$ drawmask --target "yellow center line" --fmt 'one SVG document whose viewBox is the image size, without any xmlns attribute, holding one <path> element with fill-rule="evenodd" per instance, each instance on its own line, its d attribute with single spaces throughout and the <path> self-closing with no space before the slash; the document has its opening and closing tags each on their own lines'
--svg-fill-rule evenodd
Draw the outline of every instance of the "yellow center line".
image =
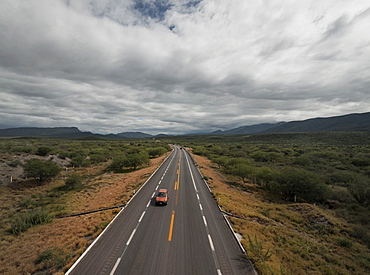
<svg viewBox="0 0 370 275">
<path fill-rule="evenodd" d="M 168 237 L 168 241 L 172 241 L 173 227 L 174 223 L 175 211 L 172 211 L 172 214 L 170 224 L 169 232 Z"/>
<path fill-rule="evenodd" d="M 180 163 L 178 164 L 177 175 L 177 181 L 175 181 L 174 190 L 178 190 L 179 189 L 180 177 Z"/>
</svg>

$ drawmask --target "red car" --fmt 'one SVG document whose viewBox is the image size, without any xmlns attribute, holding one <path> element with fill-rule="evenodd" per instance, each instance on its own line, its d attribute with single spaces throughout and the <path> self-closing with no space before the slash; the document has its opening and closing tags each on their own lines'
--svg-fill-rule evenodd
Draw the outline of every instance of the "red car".
<svg viewBox="0 0 370 275">
<path fill-rule="evenodd" d="M 167 189 L 160 189 L 155 199 L 155 204 L 158 205 L 167 205 L 168 200 L 169 196 L 168 198 L 168 193 Z"/>
</svg>

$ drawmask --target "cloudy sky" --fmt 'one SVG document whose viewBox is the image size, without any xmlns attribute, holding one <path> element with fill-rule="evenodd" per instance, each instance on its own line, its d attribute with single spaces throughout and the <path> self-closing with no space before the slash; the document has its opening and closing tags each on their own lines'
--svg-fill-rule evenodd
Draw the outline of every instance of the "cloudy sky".
<svg viewBox="0 0 370 275">
<path fill-rule="evenodd" d="M 77 126 L 80 130 L 101 133 L 116 133 L 128 131 L 140 131 L 152 134 L 164 133 L 177 134 L 201 131 L 225 130 L 241 126 L 270 122 L 288 121 L 366 112 L 370 112 L 370 0 L 254 0 L 69 0 L 0 0 L 0 127 L 38 126 L 43 127 Z"/>
</svg>

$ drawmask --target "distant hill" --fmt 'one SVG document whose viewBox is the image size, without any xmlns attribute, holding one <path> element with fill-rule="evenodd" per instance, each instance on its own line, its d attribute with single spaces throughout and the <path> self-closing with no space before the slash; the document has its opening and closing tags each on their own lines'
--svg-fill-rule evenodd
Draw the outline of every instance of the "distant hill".
<svg viewBox="0 0 370 275">
<path fill-rule="evenodd" d="M 213 135 L 228 135 L 247 134 L 252 134 L 259 133 L 268 129 L 273 128 L 282 124 L 284 124 L 284 122 L 279 122 L 281 123 L 270 124 L 272 123 L 255 124 L 257 125 L 244 126 L 224 131 L 220 130 L 210 133 Z"/>
<path fill-rule="evenodd" d="M 270 128 L 263 131 L 260 133 L 277 133 L 310 132 L 322 132 L 355 131 L 370 131 L 370 112 L 366 113 L 356 114 L 351 114 L 339 116 L 324 118 L 314 118 L 301 121 L 297 121 L 287 122 L 282 124 L 275 127 Z"/>
<path fill-rule="evenodd" d="M 0 129 L 0 137 L 57 137 L 80 138 L 144 138 L 151 137 L 151 135 L 139 132 L 127 132 L 116 134 L 110 134 L 106 135 L 98 134 L 94 134 L 90 132 L 84 132 L 80 131 L 77 127 L 56 127 L 52 128 L 32 127 L 20 127 L 18 128 L 14 128 Z"/>
<path fill-rule="evenodd" d="M 270 133 L 278 133 L 313 132 L 331 132 L 346 131 L 350 132 L 363 131 L 370 131 L 370 112 L 366 113 L 356 114 L 351 114 L 325 118 L 314 118 L 301 121 L 281 122 L 274 124 L 266 123 L 240 127 L 223 131 L 219 130 L 208 134 L 209 135 L 230 135 L 247 134 Z"/>
<path fill-rule="evenodd" d="M 21 127 L 17 128 L 0 129 L 0 136 L 5 137 L 83 137 L 93 135 L 92 133 L 88 132 L 82 132 L 76 127 L 59 127 L 49 128 L 29 127 Z"/>
<path fill-rule="evenodd" d="M 152 135 L 140 132 L 121 132 L 123 133 L 118 133 L 117 136 L 125 138 L 145 138 L 152 137 Z"/>
</svg>

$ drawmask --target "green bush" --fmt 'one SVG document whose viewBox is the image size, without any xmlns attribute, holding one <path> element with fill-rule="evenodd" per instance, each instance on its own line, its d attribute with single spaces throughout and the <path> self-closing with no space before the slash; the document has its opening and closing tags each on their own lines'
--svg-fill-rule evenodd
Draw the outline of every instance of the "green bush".
<svg viewBox="0 0 370 275">
<path fill-rule="evenodd" d="M 125 163 L 126 157 L 123 155 L 122 155 L 114 158 L 112 162 L 108 167 L 107 169 L 108 171 L 112 171 L 118 173 L 123 172 L 123 167 Z"/>
<path fill-rule="evenodd" d="M 351 235 L 359 240 L 360 240 L 364 243 L 370 248 L 370 235 L 368 232 L 367 228 L 364 226 L 356 225 L 351 233 Z"/>
<path fill-rule="evenodd" d="M 246 179 L 254 176 L 256 172 L 256 168 L 250 165 L 243 163 L 238 163 L 240 164 L 236 164 L 229 168 L 231 174 L 241 178 L 243 182 L 246 182 Z"/>
<path fill-rule="evenodd" d="M 32 146 L 14 146 L 16 147 L 12 147 L 10 151 L 12 152 L 16 152 L 32 154 L 36 152 L 36 148 Z"/>
<path fill-rule="evenodd" d="M 323 201 L 329 197 L 328 190 L 327 186 L 321 182 L 319 178 L 314 173 L 301 169 L 287 168 L 281 169 L 281 171 L 277 181 L 277 185 L 278 191 L 282 192 L 286 195 L 290 197 L 295 199 L 297 197 L 301 198 L 310 202 L 318 202 Z"/>
<path fill-rule="evenodd" d="M 345 237 L 341 237 L 337 239 L 338 246 L 339 244 L 342 248 L 343 247 L 349 248 L 352 247 L 353 244 L 352 241 Z"/>
<path fill-rule="evenodd" d="M 12 234 L 17 235 L 27 230 L 31 227 L 36 225 L 43 224 L 50 222 L 52 219 L 49 213 L 46 209 L 38 208 L 25 213 L 24 213 L 17 217 L 13 223 L 12 224 L 10 231 Z"/>
<path fill-rule="evenodd" d="M 270 261 L 270 259 L 272 255 L 269 250 L 264 247 L 264 245 L 263 241 L 258 240 L 256 236 L 252 239 L 249 234 L 248 237 L 248 245 L 247 250 L 249 258 L 255 263 L 264 263 L 268 261 Z"/>
<path fill-rule="evenodd" d="M 38 155 L 43 156 L 47 156 L 52 150 L 52 149 L 48 147 L 42 147 L 44 146 L 40 147 L 39 147 L 36 153 Z"/>
<path fill-rule="evenodd" d="M 57 164 L 51 161 L 45 161 L 37 159 L 32 159 L 27 162 L 27 163 L 24 168 L 25 171 L 28 177 L 33 177 L 40 183 L 42 183 L 56 176 L 60 173 L 61 169 Z"/>
<path fill-rule="evenodd" d="M 65 266 L 69 258 L 69 254 L 57 247 L 53 247 L 55 248 L 48 249 L 40 253 L 37 258 L 35 262 L 38 265 L 43 264 L 44 269 L 45 268 L 61 268 Z"/>
<path fill-rule="evenodd" d="M 364 176 L 356 176 L 350 183 L 348 187 L 348 190 L 351 194 L 358 202 L 359 203 L 366 206 L 366 205 L 370 205 L 370 180 L 368 177 Z"/>
<path fill-rule="evenodd" d="M 154 148 L 150 148 L 146 149 L 146 150 L 151 158 L 158 157 L 167 152 L 168 150 L 163 147 L 156 147 Z"/>
<path fill-rule="evenodd" d="M 79 175 L 75 173 L 71 175 L 65 180 L 65 184 L 70 190 L 81 189 L 79 188 L 83 187 L 82 181 L 82 177 Z"/>
</svg>

